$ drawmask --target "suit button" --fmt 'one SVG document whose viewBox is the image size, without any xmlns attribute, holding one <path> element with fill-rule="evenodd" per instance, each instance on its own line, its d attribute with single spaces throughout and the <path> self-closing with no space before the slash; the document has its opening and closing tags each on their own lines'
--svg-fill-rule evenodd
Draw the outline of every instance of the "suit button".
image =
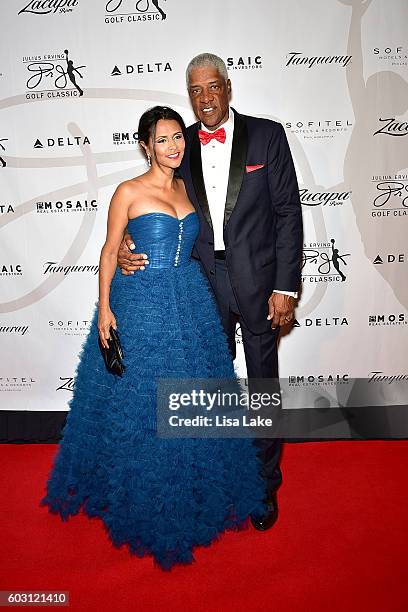
<svg viewBox="0 0 408 612">
<path fill-rule="evenodd" d="M 214 275 L 216 273 L 212 270 L 210 270 L 210 275 Z"/>
</svg>

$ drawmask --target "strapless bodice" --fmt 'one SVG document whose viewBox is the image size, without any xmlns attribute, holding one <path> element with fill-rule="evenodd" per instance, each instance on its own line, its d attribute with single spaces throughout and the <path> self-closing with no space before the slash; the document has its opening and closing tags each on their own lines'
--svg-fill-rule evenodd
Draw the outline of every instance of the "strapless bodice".
<svg viewBox="0 0 408 612">
<path fill-rule="evenodd" d="M 145 253 L 148 257 L 149 263 L 145 270 L 152 269 L 178 267 L 185 265 L 189 262 L 194 243 L 198 234 L 199 224 L 197 213 L 193 211 L 181 219 L 162 212 L 153 212 L 140 215 L 128 220 L 128 230 L 136 247 L 135 253 Z"/>
</svg>

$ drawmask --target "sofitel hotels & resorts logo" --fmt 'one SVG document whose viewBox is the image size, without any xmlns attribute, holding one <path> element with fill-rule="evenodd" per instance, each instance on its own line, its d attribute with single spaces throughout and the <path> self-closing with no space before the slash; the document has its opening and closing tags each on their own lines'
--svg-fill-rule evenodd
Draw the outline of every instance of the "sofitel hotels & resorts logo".
<svg viewBox="0 0 408 612">
<path fill-rule="evenodd" d="M 163 10 L 163 6 L 166 0 L 107 0 L 105 4 L 105 23 L 110 24 L 160 22 L 167 18 L 167 13 Z"/>
<path fill-rule="evenodd" d="M 400 44 L 386 46 L 382 46 L 374 47 L 372 51 L 374 56 L 379 62 L 388 64 L 390 66 L 408 66 L 408 49 Z"/>
<path fill-rule="evenodd" d="M 31 56 L 24 56 L 22 60 L 26 71 L 26 93 L 25 95 L 27 100 L 45 100 L 56 99 L 71 97 L 81 97 L 84 93 L 78 82 L 84 78 L 84 73 L 85 65 L 81 65 L 73 59 L 69 50 L 65 49 L 62 53 L 53 53 Z"/>
<path fill-rule="evenodd" d="M 88 332 L 90 328 L 91 321 L 87 319 L 69 318 L 62 319 L 52 319 L 48 321 L 49 329 L 55 333 L 67 336 L 85 336 Z"/>
<path fill-rule="evenodd" d="M 31 376 L 27 375 L 25 376 L 0 376 L 0 392 L 19 392 L 31 389 L 37 381 Z"/>
<path fill-rule="evenodd" d="M 332 139 L 346 134 L 350 132 L 353 126 L 351 119 L 347 119 L 320 117 L 313 119 L 308 118 L 306 119 L 302 118 L 286 121 L 284 125 L 285 129 L 305 140 L 315 140 Z"/>
</svg>

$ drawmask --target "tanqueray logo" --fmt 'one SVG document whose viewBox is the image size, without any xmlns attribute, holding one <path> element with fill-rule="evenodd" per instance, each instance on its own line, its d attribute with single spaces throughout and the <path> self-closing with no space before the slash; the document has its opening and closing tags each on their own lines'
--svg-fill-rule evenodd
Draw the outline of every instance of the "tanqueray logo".
<svg viewBox="0 0 408 612">
<path fill-rule="evenodd" d="M 296 66 L 301 66 L 309 69 L 323 64 L 337 64 L 344 68 L 349 64 L 352 58 L 352 55 L 314 56 L 307 56 L 301 52 L 292 51 L 287 54 L 285 67 Z"/>
<path fill-rule="evenodd" d="M 18 13 L 18 15 L 25 13 L 29 13 L 39 15 L 55 14 L 57 13 L 64 14 L 72 12 L 75 7 L 78 6 L 79 0 L 30 0 Z"/>
</svg>

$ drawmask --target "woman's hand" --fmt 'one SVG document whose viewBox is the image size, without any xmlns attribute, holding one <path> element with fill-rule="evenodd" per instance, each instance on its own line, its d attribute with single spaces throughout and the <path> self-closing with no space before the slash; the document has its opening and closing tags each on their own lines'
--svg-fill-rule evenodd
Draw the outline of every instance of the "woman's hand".
<svg viewBox="0 0 408 612">
<path fill-rule="evenodd" d="M 99 309 L 98 318 L 98 327 L 100 339 L 102 344 L 104 348 L 109 348 L 108 342 L 107 342 L 110 337 L 110 327 L 112 326 L 115 330 L 117 329 L 116 320 L 110 308 L 104 309 Z"/>
</svg>

